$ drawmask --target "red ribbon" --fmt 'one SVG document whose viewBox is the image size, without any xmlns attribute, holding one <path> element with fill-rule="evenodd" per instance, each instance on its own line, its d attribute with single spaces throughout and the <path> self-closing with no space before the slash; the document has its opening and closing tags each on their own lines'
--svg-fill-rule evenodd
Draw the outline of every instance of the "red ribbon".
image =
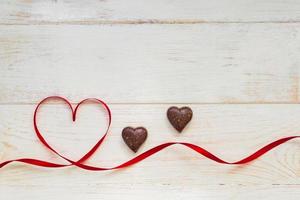
<svg viewBox="0 0 300 200">
<path fill-rule="evenodd" d="M 83 163 L 87 160 L 92 156 L 101 145 L 106 137 L 111 124 L 112 118 L 111 112 L 107 104 L 100 99 L 90 98 L 84 100 L 77 104 L 74 110 L 71 104 L 67 99 L 59 96 L 51 96 L 42 100 L 37 106 L 34 112 L 33 123 L 36 134 L 41 143 L 45 145 L 48 149 L 60 157 L 69 162 L 69 164 L 59 164 L 51 162 L 29 158 L 25 158 L 10 160 L 0 163 L 0 168 L 1 168 L 13 162 L 19 162 L 42 167 L 55 168 L 65 167 L 70 166 L 76 166 L 83 169 L 87 170 L 98 171 L 118 169 L 127 167 L 135 164 L 166 148 L 176 144 L 185 146 L 214 161 L 218 163 L 225 164 L 235 165 L 248 163 L 260 157 L 269 151 L 286 142 L 293 139 L 299 138 L 300 136 L 293 136 L 279 139 L 263 147 L 255 152 L 249 156 L 245 158 L 235 162 L 229 162 L 225 161 L 206 150 L 201 147 L 194 144 L 182 142 L 170 142 L 159 145 L 150 149 L 128 161 L 117 166 L 108 168 L 98 167 L 85 164 Z M 74 122 L 76 119 L 76 114 L 79 106 L 88 101 L 92 101 L 97 103 L 103 106 L 108 115 L 108 125 L 104 135 L 102 137 L 83 157 L 76 161 L 74 161 L 61 154 L 48 144 L 48 143 L 42 135 L 38 128 L 37 123 L 37 114 L 39 109 L 42 104 L 51 99 L 58 99 L 64 101 L 69 107 L 72 112 L 72 118 Z"/>
</svg>

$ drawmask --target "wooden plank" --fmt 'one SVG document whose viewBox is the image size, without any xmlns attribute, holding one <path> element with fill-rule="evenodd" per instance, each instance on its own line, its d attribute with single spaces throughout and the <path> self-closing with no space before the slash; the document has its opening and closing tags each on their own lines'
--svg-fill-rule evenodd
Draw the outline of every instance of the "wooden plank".
<svg viewBox="0 0 300 200">
<path fill-rule="evenodd" d="M 299 103 L 299 74 L 300 58 L 298 54 L 300 47 L 300 24 L 203 24 L 201 25 L 159 25 L 85 26 L 78 25 L 68 26 L 1 26 L 0 35 L 0 103 L 34 103 L 47 96 L 57 94 L 69 97 L 75 101 L 88 97 L 99 97 L 111 103 L 176 103 L 180 102 L 193 103 Z"/>
<path fill-rule="evenodd" d="M 175 200 L 185 198 L 194 199 L 198 198 L 213 199 L 256 199 L 264 195 L 264 199 L 298 199 L 300 195 L 299 190 L 300 186 L 299 171 L 300 166 L 299 141 L 293 141 L 269 153 L 262 158 L 248 165 L 241 167 L 221 166 L 201 157 L 190 151 L 178 146 L 170 148 L 136 166 L 112 172 L 89 172 L 75 168 L 57 169 L 44 169 L 31 167 L 19 164 L 14 164 L 0 170 L 0 191 L 1 197 L 10 200 L 22 198 L 27 199 L 38 198 L 42 196 L 46 199 L 57 199 L 62 197 L 70 199 L 119 199 L 120 195 L 125 199 L 136 199 L 171 198 Z M 194 112 L 194 118 L 183 133 L 177 134 L 168 123 L 164 112 L 170 105 L 165 105 L 111 105 L 113 116 L 113 123 L 110 134 L 103 146 L 92 159 L 89 163 L 105 166 L 111 166 L 126 160 L 134 156 L 123 143 L 120 134 L 123 127 L 129 125 L 133 126 L 144 125 L 149 130 L 149 136 L 139 153 L 153 146 L 166 141 L 184 141 L 193 142 L 206 148 L 228 160 L 236 160 L 247 155 L 268 142 L 277 138 L 295 134 L 300 128 L 298 121 L 300 110 L 299 105 L 190 105 Z M 51 143 L 65 154 L 74 158 L 79 156 L 98 135 L 98 128 L 104 128 L 106 120 L 98 106 L 91 104 L 86 105 L 79 110 L 78 120 L 73 128 L 68 112 L 63 104 L 49 104 L 41 108 L 39 126 Z M 37 141 L 32 128 L 32 117 L 33 105 L 1 105 L 0 110 L 0 161 L 24 156 L 45 159 L 59 162 L 60 160 L 48 151 Z"/>
<path fill-rule="evenodd" d="M 29 1 L 19 0 L 13 1 L 9 0 L 1 1 L 0 16 L 0 24 L 89 24 L 114 23 L 127 24 L 150 23 L 192 23 L 215 22 L 219 23 L 226 22 L 252 22 L 256 23 L 267 22 L 299 22 L 300 18 L 300 2 L 293 0 L 266 0 L 262 1 L 258 0 L 246 0 L 242 1 L 230 0 L 226 0 L 222 1 L 214 0 L 207 1 L 203 0 L 176 1 L 160 0 L 145 1 L 135 0 L 131 1 L 119 0 L 97 1 L 99 0 L 81 1 L 49 1 L 41 0 Z"/>
<path fill-rule="evenodd" d="M 223 187 L 232 185 L 241 186 L 266 185 L 268 189 L 276 185 L 289 186 L 299 188 L 300 182 L 299 175 L 300 162 L 299 139 L 283 145 L 248 165 L 242 166 L 230 166 L 217 164 L 185 148 L 178 146 L 171 147 L 133 167 L 113 172 L 89 172 L 74 168 L 52 170 L 36 168 L 19 164 L 14 164 L 1 169 L 0 178 L 0 188 L 17 187 L 49 188 L 53 185 L 71 187 L 77 185 L 81 187 L 88 186 L 99 188 L 104 187 L 108 193 L 115 191 L 118 187 L 123 188 L 139 186 L 144 188 L 136 192 L 151 191 L 150 185 L 155 185 L 161 190 L 165 189 L 185 188 L 185 183 L 195 195 L 200 194 L 202 190 L 198 191 L 198 187 L 214 185 Z M 184 141 L 198 144 L 226 160 L 235 161 L 245 157 L 259 148 L 276 139 L 287 136 L 298 134 L 300 129 L 298 121 L 300 113 L 299 105 L 190 105 L 194 112 L 194 118 L 182 134 L 177 134 L 167 121 L 165 112 L 170 105 L 122 105 L 112 105 L 113 121 L 110 134 L 99 150 L 88 163 L 106 167 L 117 165 L 135 156 L 123 142 L 120 133 L 125 126 L 144 126 L 148 129 L 149 137 L 138 153 L 142 152 L 156 145 L 169 141 Z M 71 118 L 64 104 L 48 104 L 41 108 L 39 115 L 38 125 L 45 136 L 54 147 L 75 160 L 86 151 L 101 135 L 106 123 L 104 114 L 99 107 L 93 104 L 88 104 L 79 109 L 79 115 L 75 124 L 71 122 Z M 63 162 L 56 156 L 50 153 L 37 140 L 32 127 L 32 113 L 35 105 L 1 105 L 0 110 L 0 153 L 1 161 L 21 157 L 30 157 L 50 160 L 56 162 Z M 235 193 L 240 192 L 237 186 Z M 97 194 L 103 193 L 100 188 Z M 109 185 L 116 185 L 109 189 Z"/>
<path fill-rule="evenodd" d="M 43 199 L 64 198 L 77 200 L 86 199 L 97 200 L 100 198 L 104 200 L 116 200 L 120 199 L 120 195 L 124 199 L 133 199 L 131 200 L 148 199 L 165 198 L 179 200 L 184 198 L 195 199 L 212 199 L 223 200 L 242 199 L 249 200 L 262 198 L 266 200 L 283 199 L 299 199 L 299 186 L 287 185 L 275 185 L 247 186 L 249 187 L 232 185 L 224 186 L 211 186 L 201 185 L 204 180 L 198 180 L 199 184 L 193 185 L 184 183 L 179 186 L 175 186 L 166 184 L 155 183 L 146 185 L 133 183 L 125 185 L 117 183 L 118 184 L 107 184 L 99 185 L 93 180 L 90 181 L 88 186 L 79 184 L 68 186 L 56 186 L 56 182 L 51 185 L 47 186 L 1 186 L 0 189 L 1 194 L 8 200 L 23 199 L 37 199 L 43 197 Z M 76 172 L 67 176 L 61 175 L 70 182 L 85 176 Z M 47 177 L 46 176 L 41 178 L 44 182 L 48 182 Z"/>
</svg>

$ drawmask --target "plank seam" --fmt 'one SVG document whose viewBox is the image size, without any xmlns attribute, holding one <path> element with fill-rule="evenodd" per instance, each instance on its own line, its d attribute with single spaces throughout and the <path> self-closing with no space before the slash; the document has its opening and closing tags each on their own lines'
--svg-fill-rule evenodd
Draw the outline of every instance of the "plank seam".
<svg viewBox="0 0 300 200">
<path fill-rule="evenodd" d="M 300 20 L 291 20 L 287 21 L 285 20 L 279 21 L 281 20 L 275 21 L 216 21 L 194 20 L 153 20 L 149 19 L 149 20 L 103 20 L 80 21 L 69 21 L 71 20 L 63 21 L 28 21 L 23 23 L 13 22 L 0 22 L 0 25 L 123 25 L 121 24 L 128 25 L 150 24 L 164 24 L 168 25 L 177 24 L 291 24 L 300 23 Z"/>
<path fill-rule="evenodd" d="M 299 105 L 299 103 L 289 102 L 267 102 L 263 103 L 249 102 L 227 102 L 229 103 L 223 102 L 198 102 L 200 103 L 194 102 L 164 102 L 160 103 L 140 102 L 123 102 L 125 103 L 119 102 L 106 102 L 107 104 L 112 105 L 168 105 L 177 104 L 200 105 Z M 34 103 L 33 101 L 32 103 L 26 102 L 16 102 L 10 103 L 12 102 L 8 103 L 0 103 L 0 106 L 4 106 L 23 105 L 35 105 L 39 102 Z M 60 104 L 62 103 L 58 103 L 50 102 L 47 104 L 56 105 Z M 77 105 L 79 103 L 75 102 L 69 102 L 73 105 Z"/>
</svg>

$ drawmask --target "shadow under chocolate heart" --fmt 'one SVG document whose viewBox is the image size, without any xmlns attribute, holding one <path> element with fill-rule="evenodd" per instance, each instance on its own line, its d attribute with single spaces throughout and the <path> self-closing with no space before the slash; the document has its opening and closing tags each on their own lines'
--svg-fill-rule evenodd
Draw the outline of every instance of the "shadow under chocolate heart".
<svg viewBox="0 0 300 200">
<path fill-rule="evenodd" d="M 124 141 L 127 145 L 132 151 L 137 152 L 140 147 L 145 141 L 147 137 L 147 130 L 143 127 L 131 128 L 133 127 L 127 127 L 123 129 L 122 133 L 122 137 Z"/>
<path fill-rule="evenodd" d="M 178 132 L 182 132 L 182 131 L 191 120 L 193 115 L 191 108 L 185 106 L 185 107 L 180 108 L 173 106 L 167 110 L 167 116 L 169 120 L 172 125 Z"/>
</svg>

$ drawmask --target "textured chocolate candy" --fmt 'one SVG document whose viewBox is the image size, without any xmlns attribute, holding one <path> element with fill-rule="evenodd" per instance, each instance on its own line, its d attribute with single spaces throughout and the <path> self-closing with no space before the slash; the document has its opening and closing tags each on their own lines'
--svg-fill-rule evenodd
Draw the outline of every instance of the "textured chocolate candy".
<svg viewBox="0 0 300 200">
<path fill-rule="evenodd" d="M 172 125 L 178 132 L 182 132 L 182 131 L 185 127 L 190 121 L 192 119 L 193 113 L 190 107 L 185 107 L 180 108 L 172 106 L 174 107 L 170 107 L 167 112 L 167 116 L 169 120 Z"/>
<path fill-rule="evenodd" d="M 127 145 L 132 151 L 137 152 L 140 146 L 143 144 L 147 137 L 147 131 L 145 128 L 141 127 L 134 128 L 130 127 L 127 127 L 123 129 L 122 133 L 122 137 L 124 141 Z"/>
</svg>

